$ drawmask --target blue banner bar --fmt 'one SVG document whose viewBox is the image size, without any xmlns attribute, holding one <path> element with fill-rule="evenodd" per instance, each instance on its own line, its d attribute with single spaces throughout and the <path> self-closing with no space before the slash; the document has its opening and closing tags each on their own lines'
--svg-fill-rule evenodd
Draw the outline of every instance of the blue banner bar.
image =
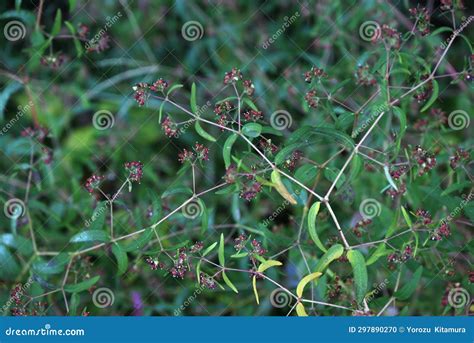
<svg viewBox="0 0 474 343">
<path fill-rule="evenodd" d="M 371 342 L 383 343 L 394 342 L 443 342 L 470 343 L 474 342 L 474 317 L 310 317 L 304 318 L 286 317 L 20 317 L 0 317 L 0 342 L 150 342 L 241 342 L 362 342 L 366 343 Z"/>
</svg>

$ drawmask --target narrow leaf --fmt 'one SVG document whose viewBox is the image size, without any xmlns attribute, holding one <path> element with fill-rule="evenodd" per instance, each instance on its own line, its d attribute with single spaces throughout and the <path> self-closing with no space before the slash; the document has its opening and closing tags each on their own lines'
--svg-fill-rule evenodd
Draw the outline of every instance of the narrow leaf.
<svg viewBox="0 0 474 343">
<path fill-rule="evenodd" d="M 318 248 L 322 250 L 323 252 L 327 252 L 327 250 L 324 246 L 319 237 L 316 230 L 316 218 L 319 212 L 321 203 L 319 202 L 315 202 L 311 207 L 308 214 L 308 227 L 309 233 L 311 238 Z"/>
<path fill-rule="evenodd" d="M 356 300 L 359 304 L 364 298 L 368 288 L 368 277 L 366 265 L 364 257 L 358 250 L 350 250 L 347 254 L 348 259 L 352 267 L 354 275 L 354 280 L 356 291 Z"/>
<path fill-rule="evenodd" d="M 308 275 L 307 275 L 298 283 L 296 291 L 296 295 L 300 298 L 302 297 L 304 289 L 308 283 L 320 277 L 323 274 L 320 272 L 315 272 Z"/>
</svg>

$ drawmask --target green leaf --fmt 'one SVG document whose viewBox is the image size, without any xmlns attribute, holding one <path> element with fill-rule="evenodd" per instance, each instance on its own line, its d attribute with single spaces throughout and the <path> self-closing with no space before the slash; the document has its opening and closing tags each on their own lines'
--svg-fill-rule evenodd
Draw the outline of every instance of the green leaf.
<svg viewBox="0 0 474 343">
<path fill-rule="evenodd" d="M 51 33 L 52 36 L 55 36 L 60 32 L 61 28 L 62 18 L 62 14 L 61 9 L 57 9 L 55 18 L 53 26 Z"/>
<path fill-rule="evenodd" d="M 48 261 L 45 261 L 41 259 L 38 259 L 33 263 L 32 268 L 34 272 L 43 275 L 53 275 L 58 274 L 63 272 L 66 266 L 70 262 L 70 255 L 66 253 L 62 253 L 56 256 L 55 256 Z"/>
<path fill-rule="evenodd" d="M 167 92 L 167 96 L 170 96 L 172 93 L 173 92 L 178 89 L 183 87 L 183 85 L 181 84 L 174 84 L 176 85 L 171 86 Z"/>
<path fill-rule="evenodd" d="M 402 214 L 409 228 L 412 228 L 412 222 L 408 213 L 402 205 L 401 208 Z"/>
<path fill-rule="evenodd" d="M 243 126 L 242 129 L 243 134 L 249 137 L 250 137 L 254 138 L 259 136 L 260 135 L 262 130 L 262 126 L 260 124 L 256 123 L 248 123 Z"/>
<path fill-rule="evenodd" d="M 128 258 L 127 254 L 121 247 L 121 246 L 116 243 L 115 242 L 112 246 L 112 253 L 114 254 L 117 261 L 117 266 L 118 270 L 117 271 L 117 275 L 121 275 L 125 273 L 127 269 L 128 265 Z"/>
<path fill-rule="evenodd" d="M 30 240 L 27 239 L 21 236 L 9 233 L 5 233 L 0 235 L 0 244 L 4 244 L 4 245 L 17 250 L 17 251 L 23 255 L 28 256 L 32 254 L 33 252 L 33 246 Z"/>
<path fill-rule="evenodd" d="M 252 285 L 255 297 L 257 304 L 259 304 L 259 298 L 258 291 L 256 285 L 256 276 L 253 276 L 252 281 Z"/>
<path fill-rule="evenodd" d="M 231 153 L 232 147 L 236 140 L 238 136 L 238 135 L 234 133 L 227 138 L 224 144 L 223 151 L 223 157 L 226 169 L 227 168 L 228 168 L 231 163 Z"/>
<path fill-rule="evenodd" d="M 385 243 L 380 243 L 382 244 L 379 244 L 372 254 L 368 259 L 366 262 L 367 267 L 368 266 L 374 263 L 381 257 L 388 255 L 392 251 L 391 249 L 387 249 Z"/>
<path fill-rule="evenodd" d="M 432 93 L 431 96 L 421 109 L 420 112 L 423 112 L 430 108 L 433 103 L 435 102 L 438 97 L 439 93 L 439 86 L 437 81 L 435 80 L 437 79 L 432 79 L 433 85 Z"/>
<path fill-rule="evenodd" d="M 218 251 L 218 259 L 221 266 L 223 267 L 225 266 L 225 262 L 224 247 L 225 249 L 224 241 L 224 237 L 223 233 L 221 233 L 219 246 Z"/>
<path fill-rule="evenodd" d="M 209 215 L 208 210 L 204 202 L 200 199 L 197 200 L 201 208 L 201 229 L 200 233 L 204 235 L 207 231 L 209 227 Z"/>
<path fill-rule="evenodd" d="M 354 276 L 354 280 L 356 291 L 355 290 L 356 295 L 356 299 L 357 303 L 361 303 L 364 298 L 368 288 L 368 277 L 365 259 L 361 252 L 357 250 L 349 250 L 347 254 L 348 259 L 352 267 Z"/>
<path fill-rule="evenodd" d="M 336 168 L 331 168 L 327 167 L 326 169 L 325 167 L 324 174 L 325 178 L 332 183 L 333 182 L 336 180 L 338 173 L 339 175 L 340 170 Z M 341 174 L 341 175 L 336 183 L 336 188 L 338 189 L 342 187 L 342 186 L 345 182 L 346 178 L 344 174 Z"/>
<path fill-rule="evenodd" d="M 287 200 L 290 204 L 295 205 L 298 203 L 288 191 L 285 186 L 282 182 L 279 171 L 277 170 L 273 170 L 271 174 L 271 179 L 274 185 L 274 187 L 283 198 Z"/>
<path fill-rule="evenodd" d="M 328 267 L 331 262 L 341 257 L 344 251 L 344 247 L 343 246 L 339 244 L 334 244 L 336 245 L 331 246 L 318 262 L 315 268 L 316 272 L 322 272 Z"/>
<path fill-rule="evenodd" d="M 70 240 L 71 243 L 75 243 L 92 242 L 96 241 L 99 242 L 108 242 L 110 239 L 108 235 L 105 231 L 99 230 L 88 230 L 79 233 L 73 236 Z"/>
<path fill-rule="evenodd" d="M 308 213 L 308 230 L 311 238 L 317 247 L 324 252 L 327 252 L 327 250 L 324 246 L 319 237 L 316 230 L 316 219 L 319 212 L 321 203 L 319 202 L 315 202 L 311 207 Z"/>
<path fill-rule="evenodd" d="M 223 279 L 224 281 L 235 293 L 239 293 L 237 289 L 234 285 L 230 280 L 226 274 L 225 272 L 222 272 Z"/>
<path fill-rule="evenodd" d="M 4 245 L 0 245 L 0 280 L 14 280 L 20 271 L 20 268 L 14 257 Z"/>
<path fill-rule="evenodd" d="M 214 242 L 214 243 L 204 250 L 202 255 L 203 257 L 207 255 L 215 248 L 218 243 L 216 242 Z"/>
<path fill-rule="evenodd" d="M 301 317 L 305 317 L 308 316 L 305 310 L 304 306 L 301 302 L 297 304 L 296 309 L 297 315 Z"/>
<path fill-rule="evenodd" d="M 320 272 L 315 272 L 308 275 L 301 279 L 302 280 L 298 283 L 296 291 L 296 294 L 300 299 L 303 295 L 304 289 L 308 283 L 320 277 L 323 274 Z"/>
<path fill-rule="evenodd" d="M 100 275 L 96 276 L 76 284 L 65 285 L 63 290 L 69 293 L 77 293 L 82 291 L 87 290 L 93 286 L 100 279 Z"/>
<path fill-rule="evenodd" d="M 201 126 L 198 119 L 197 121 L 196 119 L 195 125 L 195 129 L 198 134 L 202 137 L 212 142 L 216 142 L 216 139 L 211 135 L 204 130 Z"/>
<path fill-rule="evenodd" d="M 276 266 L 280 266 L 283 264 L 279 261 L 273 260 L 267 260 L 261 264 L 260 265 L 258 268 L 258 272 L 262 273 L 266 270 L 272 267 Z"/>
<path fill-rule="evenodd" d="M 135 239 L 133 238 L 131 239 L 133 240 L 126 244 L 122 244 L 122 249 L 126 252 L 138 251 L 139 250 L 149 242 L 153 234 L 153 229 L 149 228 L 144 231 L 140 236 L 140 237 Z"/>
<path fill-rule="evenodd" d="M 72 35 L 74 36 L 73 40 L 77 56 L 80 57 L 82 56 L 83 52 L 83 48 L 81 43 L 76 36 L 76 31 L 74 27 L 70 22 L 66 21 L 64 23 L 69 30 L 71 34 Z"/>
<path fill-rule="evenodd" d="M 423 266 L 420 266 L 406 284 L 393 295 L 398 299 L 403 300 L 407 300 L 414 293 L 416 289 L 419 284 L 422 274 L 423 270 Z"/>
<path fill-rule="evenodd" d="M 0 120 L 3 120 L 4 116 L 4 111 L 7 103 L 12 94 L 13 94 L 19 90 L 23 87 L 23 85 L 17 82 L 11 82 L 5 87 L 4 88 L 0 94 Z"/>
<path fill-rule="evenodd" d="M 196 86 L 194 82 L 191 87 L 191 91 L 190 104 L 191 109 L 194 114 L 196 114 L 198 113 L 198 109 L 196 99 Z"/>
</svg>

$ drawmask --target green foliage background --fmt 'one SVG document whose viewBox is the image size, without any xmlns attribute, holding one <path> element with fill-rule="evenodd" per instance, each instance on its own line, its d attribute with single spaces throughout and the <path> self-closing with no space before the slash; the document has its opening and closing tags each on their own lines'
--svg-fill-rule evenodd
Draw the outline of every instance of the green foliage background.
<svg viewBox="0 0 474 343">
<path fill-rule="evenodd" d="M 127 177 L 122 164 L 132 160 L 144 162 L 144 179 L 123 192 L 115 205 L 114 219 L 115 235 L 120 237 L 151 225 L 189 198 L 186 190 L 192 189 L 191 169 L 178 163 L 178 153 L 199 141 L 210 148 L 209 161 L 197 166 L 197 191 L 204 191 L 223 181 L 225 168 L 221 151 L 229 134 L 204 123 L 205 130 L 218 139 L 215 143 L 204 140 L 191 125 L 177 140 L 166 137 L 159 122 L 161 102 L 151 98 L 143 108 L 134 102 L 132 86 L 138 82 L 153 82 L 160 77 L 184 87 L 175 91 L 172 99 L 189 110 L 192 82 L 197 86 L 196 105 L 212 104 L 202 116 L 214 122 L 213 104 L 234 94 L 231 88 L 222 89 L 224 73 L 236 67 L 255 84 L 254 103 L 266 118 L 261 123 L 279 149 L 296 142 L 305 157 L 294 171 L 285 171 L 323 196 L 350 154 L 350 147 L 336 156 L 342 139 L 356 144 L 363 134 L 351 139 L 351 132 L 387 104 L 384 76 L 386 53 L 384 45 L 360 39 L 359 27 L 369 19 L 396 28 L 408 42 L 400 52 L 390 52 L 395 69 L 389 81 L 394 85 L 411 87 L 417 84 L 424 69 L 429 74 L 444 51 L 440 48 L 452 32 L 452 12 L 440 10 L 438 1 L 432 1 L 431 34 L 422 37 L 416 29 L 410 34 L 414 22 L 407 10 L 417 5 L 409 1 L 364 1 L 76 1 L 46 1 L 37 26 L 37 6 L 28 1 L 2 2 L 1 25 L 19 19 L 26 27 L 26 36 L 16 42 L 1 38 L 0 119 L 3 127 L 17 116 L 18 106 L 24 107 L 32 100 L 39 122 L 51 132 L 45 143 L 53 151 L 54 161 L 50 165 L 41 162 L 41 146 L 20 135 L 22 130 L 33 125 L 32 111 L 26 111 L 0 138 L 0 178 L 2 203 L 13 197 L 23 199 L 29 191 L 26 213 L 16 221 L 0 215 L 0 303 L 7 303 L 13 286 L 33 276 L 34 282 L 27 292 L 32 297 L 61 287 L 70 259 L 68 254 L 95 244 L 90 242 L 71 243 L 70 238 L 86 229 L 85 223 L 100 206 L 101 194 L 89 195 L 83 186 L 90 174 L 106 175 L 102 190 L 111 195 Z M 368 304 L 375 315 L 395 296 L 388 313 L 406 315 L 455 315 L 469 313 L 469 305 L 456 309 L 441 303 L 449 288 L 462 287 L 471 295 L 473 202 L 460 206 L 472 189 L 472 164 L 451 170 L 449 160 L 458 146 L 470 152 L 472 144 L 472 124 L 461 130 L 452 130 L 447 124 L 436 126 L 428 111 L 438 107 L 448 114 L 458 109 L 466 112 L 472 120 L 473 87 L 465 77 L 472 72 L 472 24 L 454 41 L 436 75 L 461 74 L 437 79 L 439 90 L 427 111 L 409 95 L 381 119 L 365 144 L 384 153 L 373 156 L 385 164 L 412 160 L 411 151 L 418 144 L 436 155 L 437 167 L 421 177 L 412 169 L 406 178 L 407 194 L 393 200 L 382 191 L 389 185 L 382 168 L 361 157 L 347 171 L 329 200 L 351 246 L 383 239 L 410 228 L 401 211 L 402 205 L 420 232 L 396 237 L 385 250 L 372 245 L 358 247 L 366 263 L 369 259 L 367 295 L 383 282 L 387 284 Z M 154 236 L 144 236 L 144 246 L 130 249 L 131 239 L 119 243 L 127 249 L 127 265 L 118 267 L 112 244 L 106 241 L 103 247 L 73 260 L 65 286 L 88 280 L 114 291 L 114 305 L 104 308 L 94 307 L 88 285 L 65 293 L 71 314 L 78 315 L 85 310 L 94 315 L 171 315 L 188 300 L 184 315 L 285 315 L 291 309 L 272 306 L 270 296 L 276 285 L 259 279 L 260 305 L 255 302 L 251 277 L 244 273 L 227 273 L 240 294 L 236 294 L 217 276 L 224 289 L 205 290 L 196 295 L 195 265 L 184 280 L 175 279 L 164 271 L 152 271 L 144 261 L 145 256 L 157 256 L 160 251 Z M 291 193 L 298 191 L 298 205 L 289 205 L 273 187 L 268 186 L 250 203 L 240 198 L 238 189 L 203 195 L 208 224 L 202 229 L 202 216 L 192 221 L 178 212 L 157 227 L 165 249 L 174 255 L 177 246 L 189 246 L 201 240 L 207 248 L 224 234 L 226 263 L 232 268 L 251 269 L 248 259 L 232 259 L 234 238 L 241 232 L 258 239 L 269 252 L 264 257 L 281 261 L 284 265 L 264 273 L 294 292 L 299 281 L 316 268 L 323 254 L 308 234 L 307 212 L 314 199 L 308 203 L 309 193 L 285 178 L 283 182 Z M 350 262 L 336 260 L 306 296 L 355 309 L 354 272 Z M 108 28 L 110 47 L 101 53 L 84 51 L 83 42 L 65 37 L 80 24 L 89 25 L 92 36 L 120 12 L 118 20 Z M 324 86 L 338 101 L 321 100 L 318 109 L 309 108 L 303 98 L 310 87 L 301 75 L 315 65 L 329 74 Z M 421 227 L 413 214 L 421 208 L 430 212 L 436 224 L 455 210 L 450 237 L 437 242 L 429 240 L 433 227 Z M 365 198 L 377 199 L 381 211 L 360 239 L 350 230 L 360 218 L 359 205 Z M 325 248 L 342 242 L 326 208 L 321 206 L 315 228 Z M 350 109 L 360 108 L 378 87 L 357 85 L 355 74 L 358 66 L 367 64 L 382 90 L 363 110 L 356 125 Z M 60 292 L 32 300 L 47 302 L 45 315 L 67 315 L 66 304 Z M 249 167 L 262 160 L 243 140 L 237 140 L 231 153 Z M 293 124 L 286 131 L 271 131 L 270 115 L 279 109 L 290 112 Z M 389 269 L 387 255 L 407 246 L 417 247 L 416 256 Z M 92 126 L 92 115 L 101 109 L 114 113 L 114 127 L 101 131 Z M 203 25 L 203 37 L 191 42 L 182 38 L 182 26 L 191 19 Z M 305 305 L 309 315 L 351 315 L 351 311 L 323 306 Z M 53 70 L 40 63 L 41 57 L 61 53 L 67 58 L 59 68 Z M 188 120 L 190 116 L 167 104 L 163 112 L 178 121 Z M 29 229 L 35 232 L 39 252 L 62 252 L 59 256 L 35 255 Z M 92 228 L 109 232 L 110 220 L 105 212 Z M 327 298 L 338 274 L 343 293 L 336 299 Z M 472 8 L 453 11 L 457 28 Z M 415 121 L 428 118 L 430 128 L 421 132 L 414 128 Z M 144 308 L 134 311 L 134 298 L 138 293 Z M 277 210 L 279 215 L 265 227 L 264 222 Z M 392 100 L 406 89 L 392 89 Z M 217 264 L 217 248 L 208 257 Z M 279 34 L 283 26 L 294 15 L 296 19 Z M 217 271 L 210 265 L 203 268 L 211 275 Z M 58 9 L 62 14 L 54 34 Z M 315 167 L 335 156 L 324 168 Z M 265 41 L 276 34 L 273 44 Z M 29 163 L 32 150 L 35 164 Z M 298 243 L 299 227 L 303 233 Z M 297 131 L 309 126 L 310 131 Z"/>
</svg>

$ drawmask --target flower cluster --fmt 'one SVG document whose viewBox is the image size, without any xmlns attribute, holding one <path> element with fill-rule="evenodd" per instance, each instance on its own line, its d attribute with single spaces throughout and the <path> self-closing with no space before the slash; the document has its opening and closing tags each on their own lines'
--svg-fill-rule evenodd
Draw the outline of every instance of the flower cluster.
<svg viewBox="0 0 474 343">
<path fill-rule="evenodd" d="M 316 89 L 315 91 L 314 89 L 307 92 L 304 98 L 307 104 L 310 108 L 317 108 L 319 104 L 320 99 L 317 95 Z"/>
<path fill-rule="evenodd" d="M 314 66 L 310 69 L 312 70 L 307 71 L 303 74 L 304 78 L 304 81 L 308 83 L 312 83 L 314 77 L 319 79 L 321 78 L 325 78 L 328 76 L 324 71 L 324 70 L 315 66 Z"/>
<path fill-rule="evenodd" d="M 161 125 L 164 131 L 166 136 L 171 138 L 172 137 L 176 137 L 179 129 L 176 123 L 173 122 L 170 117 L 166 117 L 163 121 Z"/>
<path fill-rule="evenodd" d="M 231 71 L 225 73 L 224 78 L 224 83 L 225 85 L 237 82 L 237 81 L 242 80 L 242 74 L 239 69 L 238 69 L 234 67 Z"/>
<path fill-rule="evenodd" d="M 438 228 L 435 229 L 431 237 L 432 240 L 438 241 L 442 239 L 443 237 L 447 237 L 450 236 L 451 232 L 448 224 L 442 221 Z"/>
<path fill-rule="evenodd" d="M 413 96 L 417 101 L 419 103 L 420 103 L 425 101 L 431 96 L 433 88 L 433 81 L 429 80 L 416 90 Z M 424 74 L 420 77 L 420 81 L 424 81 L 428 79 L 429 78 L 429 74 Z"/>
<path fill-rule="evenodd" d="M 152 258 L 152 257 L 149 256 L 145 258 L 145 263 L 149 265 L 152 271 L 153 270 L 157 270 L 161 263 L 157 260 Z"/>
<path fill-rule="evenodd" d="M 418 175 L 421 176 L 436 166 L 436 158 L 418 145 L 414 148 L 412 152 L 413 156 L 417 162 L 418 166 Z"/>
<path fill-rule="evenodd" d="M 61 53 L 56 53 L 58 54 L 51 54 L 46 56 L 42 56 L 40 60 L 41 64 L 55 70 L 62 66 L 66 60 L 66 59 L 65 55 Z"/>
<path fill-rule="evenodd" d="M 143 106 L 146 102 L 150 96 L 150 91 L 163 93 L 167 89 L 169 85 L 168 81 L 160 78 L 151 85 L 148 83 L 142 82 L 135 84 L 132 88 L 134 92 L 134 98 L 137 102 L 139 106 Z"/>
<path fill-rule="evenodd" d="M 387 256 L 387 260 L 389 264 L 390 269 L 393 269 L 395 263 L 402 263 L 406 261 L 412 257 L 413 253 L 412 249 L 410 245 L 406 245 L 402 253 L 392 253 Z"/>
<path fill-rule="evenodd" d="M 200 275 L 199 280 L 201 285 L 211 290 L 216 288 L 217 287 L 217 283 L 216 282 L 211 276 L 207 275 L 202 272 L 200 272 Z"/>
<path fill-rule="evenodd" d="M 234 108 L 233 104 L 229 101 L 224 101 L 215 105 L 214 109 L 214 113 L 215 111 L 216 115 L 220 115 L 225 114 L 234 109 Z"/>
<path fill-rule="evenodd" d="M 96 189 L 97 189 L 104 178 L 103 176 L 93 175 L 86 180 L 85 187 L 89 193 L 91 193 Z"/>
<path fill-rule="evenodd" d="M 251 109 L 243 112 L 244 119 L 247 121 L 253 121 L 255 122 L 262 119 L 263 117 L 262 112 Z"/>
<path fill-rule="evenodd" d="M 21 136 L 24 137 L 28 137 L 33 138 L 40 142 L 44 142 L 49 133 L 48 129 L 41 126 L 38 126 L 34 128 L 28 127 L 23 130 L 22 129 Z"/>
<path fill-rule="evenodd" d="M 464 163 L 469 161 L 470 156 L 469 152 L 468 152 L 461 148 L 458 148 L 455 152 L 453 156 L 450 157 L 450 165 L 452 169 L 456 169 L 457 168 L 459 163 Z"/>
<path fill-rule="evenodd" d="M 242 189 L 240 193 L 240 197 L 248 201 L 249 201 L 255 198 L 262 190 L 262 186 L 259 182 L 255 181 L 256 182 L 252 182 L 244 184 Z"/>
<path fill-rule="evenodd" d="M 185 149 L 183 149 L 183 151 L 178 154 L 178 161 L 182 163 L 186 162 L 190 162 L 193 163 L 198 160 L 201 161 L 208 161 L 208 159 L 209 149 L 203 145 L 198 143 L 196 143 L 193 149 L 194 153 Z"/>
<path fill-rule="evenodd" d="M 188 264 L 186 250 L 185 248 L 181 248 L 180 250 L 179 248 L 176 258 L 177 258 L 175 262 L 173 267 L 170 269 L 170 273 L 171 273 L 173 277 L 183 279 L 187 270 L 188 270 Z"/>
<path fill-rule="evenodd" d="M 391 188 L 386 191 L 386 194 L 390 196 L 393 200 L 394 199 L 399 196 L 404 195 L 406 192 L 406 185 L 407 184 L 403 183 L 398 186 L 398 190 Z"/>
<path fill-rule="evenodd" d="M 395 180 L 399 180 L 401 177 L 402 176 L 408 171 L 408 167 L 406 166 L 401 166 L 395 169 L 390 172 L 391 177 Z"/>
<path fill-rule="evenodd" d="M 125 169 L 130 173 L 129 178 L 131 181 L 135 181 L 140 182 L 141 179 L 143 175 L 143 164 L 139 161 L 133 161 L 131 162 L 126 162 L 124 165 Z"/>
<path fill-rule="evenodd" d="M 204 246 L 203 242 L 199 242 L 201 241 L 197 242 L 193 245 L 190 248 L 190 252 L 192 253 L 196 253 L 202 250 Z"/>
<path fill-rule="evenodd" d="M 430 31 L 430 16 L 427 9 L 423 7 L 419 7 L 417 8 L 413 8 L 409 9 L 410 14 L 417 24 L 417 28 L 423 36 L 429 35 Z"/>
<path fill-rule="evenodd" d="M 291 171 L 292 171 L 295 169 L 298 162 L 303 157 L 303 153 L 299 150 L 296 150 L 292 152 L 292 153 L 284 162 L 284 166 Z"/>
<path fill-rule="evenodd" d="M 271 139 L 267 139 L 263 138 L 259 141 L 259 145 L 260 147 L 266 155 L 273 155 L 278 151 L 278 147 L 274 144 L 272 143 Z"/>
<path fill-rule="evenodd" d="M 373 41 L 375 42 L 376 41 L 381 38 L 385 40 L 385 41 L 391 48 L 395 49 L 399 49 L 401 44 L 401 34 L 397 30 L 392 28 L 387 25 L 383 24 L 381 30 L 381 34 L 379 35 L 374 35 Z"/>
<path fill-rule="evenodd" d="M 247 241 L 247 236 L 243 234 L 241 234 L 236 238 L 234 240 L 234 247 L 238 252 L 245 248 Z"/>
<path fill-rule="evenodd" d="M 423 224 L 424 225 L 428 225 L 432 223 L 432 219 L 431 216 L 428 211 L 422 209 L 418 209 L 416 212 L 416 216 L 420 219 Z"/>
<path fill-rule="evenodd" d="M 356 223 L 356 224 L 352 229 L 353 233 L 358 237 L 360 238 L 362 235 L 361 229 L 364 230 L 364 228 L 372 223 L 372 220 L 370 219 L 364 219 L 360 221 Z"/>
<path fill-rule="evenodd" d="M 369 66 L 367 64 L 358 66 L 355 76 L 357 81 L 357 84 L 367 86 L 372 86 L 377 84 L 375 77 L 371 74 L 369 70 Z"/>
</svg>

